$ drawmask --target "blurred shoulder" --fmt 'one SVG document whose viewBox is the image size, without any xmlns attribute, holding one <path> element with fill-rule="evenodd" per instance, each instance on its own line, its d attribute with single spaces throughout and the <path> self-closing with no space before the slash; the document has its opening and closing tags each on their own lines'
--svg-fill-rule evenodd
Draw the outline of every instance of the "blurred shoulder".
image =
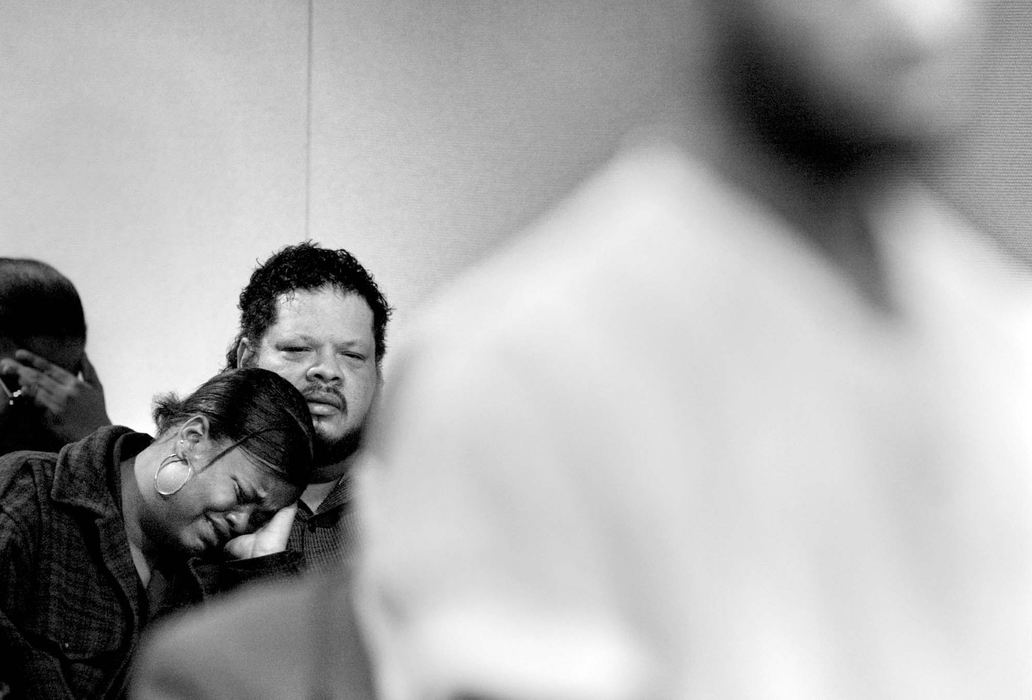
<svg viewBox="0 0 1032 700">
<path fill-rule="evenodd" d="M 134 697 L 201 698 L 308 697 L 331 681 L 355 698 L 367 697 L 371 683 L 362 652 L 354 650 L 362 644 L 353 623 L 346 578 L 320 574 L 256 584 L 155 625 L 147 631 L 136 662 L 133 681 Z"/>
<path fill-rule="evenodd" d="M 484 344 L 526 347 L 547 332 L 567 334 L 592 312 L 616 299 L 649 301 L 673 294 L 683 296 L 712 282 L 714 261 L 724 256 L 732 243 L 720 232 L 737 227 L 731 221 L 743 213 L 742 198 L 677 145 L 657 140 L 631 142 L 557 205 L 474 268 L 470 268 L 433 299 L 413 327 L 410 346 L 423 350 L 429 346 L 461 346 L 473 354 Z"/>
</svg>

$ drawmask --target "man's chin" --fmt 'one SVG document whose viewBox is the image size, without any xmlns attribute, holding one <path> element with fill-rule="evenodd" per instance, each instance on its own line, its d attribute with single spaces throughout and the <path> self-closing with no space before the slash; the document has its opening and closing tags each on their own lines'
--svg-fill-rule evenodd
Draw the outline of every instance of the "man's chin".
<svg viewBox="0 0 1032 700">
<path fill-rule="evenodd" d="M 315 464 L 318 466 L 338 463 L 349 457 L 359 448 L 361 437 L 360 433 L 346 433 L 342 435 L 329 435 L 316 428 L 315 455 Z"/>
</svg>

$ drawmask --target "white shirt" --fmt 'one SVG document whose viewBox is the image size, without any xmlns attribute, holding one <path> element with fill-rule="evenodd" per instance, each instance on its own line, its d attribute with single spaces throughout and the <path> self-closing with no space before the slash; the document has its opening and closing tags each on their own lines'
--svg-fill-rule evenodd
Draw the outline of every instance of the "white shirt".
<svg viewBox="0 0 1032 700">
<path fill-rule="evenodd" d="M 1032 348 L 1026 321 L 1032 304 L 1024 287 L 995 267 L 994 256 L 923 192 L 904 188 L 871 209 L 899 313 L 889 316 L 872 308 L 831 264 L 771 211 L 720 181 L 671 147 L 652 147 L 621 156 L 517 245 L 470 275 L 440 301 L 402 361 L 385 401 L 377 465 L 364 475 L 366 615 L 387 697 L 442 697 L 459 690 L 519 698 L 1028 698 L 1032 692 L 1032 469 Z"/>
</svg>

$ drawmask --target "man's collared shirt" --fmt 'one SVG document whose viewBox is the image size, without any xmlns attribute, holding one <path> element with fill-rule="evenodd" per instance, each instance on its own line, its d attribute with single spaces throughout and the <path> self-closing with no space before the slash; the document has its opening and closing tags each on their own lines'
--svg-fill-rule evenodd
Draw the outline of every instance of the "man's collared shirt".
<svg viewBox="0 0 1032 700">
<path fill-rule="evenodd" d="M 303 501 L 299 501 L 297 513 L 288 539 L 287 550 L 303 553 L 305 571 L 325 571 L 334 567 L 339 569 L 350 561 L 357 537 L 357 526 L 352 505 L 352 491 L 351 478 L 345 475 L 337 484 L 318 507 L 314 513 Z"/>
</svg>

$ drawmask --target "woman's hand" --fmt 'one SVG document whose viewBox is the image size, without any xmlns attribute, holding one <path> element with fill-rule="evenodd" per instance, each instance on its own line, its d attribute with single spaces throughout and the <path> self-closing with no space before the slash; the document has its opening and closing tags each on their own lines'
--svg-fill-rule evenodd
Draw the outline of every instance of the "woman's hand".
<svg viewBox="0 0 1032 700">
<path fill-rule="evenodd" d="M 252 558 L 285 551 L 288 538 L 297 509 L 297 504 L 295 503 L 278 510 L 269 521 L 255 532 L 233 538 L 225 546 L 225 551 L 231 556 L 238 559 Z"/>
</svg>

